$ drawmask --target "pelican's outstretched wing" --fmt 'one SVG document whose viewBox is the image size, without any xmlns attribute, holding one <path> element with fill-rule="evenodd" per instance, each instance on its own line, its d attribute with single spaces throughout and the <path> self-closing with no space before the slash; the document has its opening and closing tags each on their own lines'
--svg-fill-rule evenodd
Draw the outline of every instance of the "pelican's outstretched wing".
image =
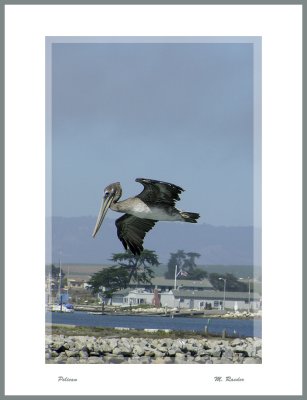
<svg viewBox="0 0 307 400">
<path fill-rule="evenodd" d="M 142 219 L 125 213 L 122 217 L 118 218 L 115 222 L 117 229 L 117 234 L 119 238 L 127 251 L 128 247 L 134 255 L 139 255 L 143 250 L 143 240 L 147 232 L 154 226 L 157 221 L 148 219 Z"/>
<path fill-rule="evenodd" d="M 138 178 L 135 180 L 140 183 L 144 186 L 144 190 L 140 194 L 136 196 L 145 202 L 150 203 L 162 203 L 174 206 L 176 201 L 180 199 L 179 194 L 185 190 L 171 183 L 164 182 L 150 179 Z"/>
</svg>

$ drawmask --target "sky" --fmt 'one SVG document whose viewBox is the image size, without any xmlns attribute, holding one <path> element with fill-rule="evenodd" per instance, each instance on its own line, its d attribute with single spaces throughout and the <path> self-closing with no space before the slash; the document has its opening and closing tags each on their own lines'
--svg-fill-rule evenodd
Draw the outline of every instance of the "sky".
<svg viewBox="0 0 307 400">
<path fill-rule="evenodd" d="M 138 194 L 144 188 L 134 180 L 139 177 L 155 179 L 173 183 L 185 189 L 177 206 L 182 210 L 201 213 L 200 222 L 214 225 L 237 226 L 253 225 L 253 46 L 248 43 L 53 43 L 52 51 L 52 215 L 65 217 L 97 215 L 105 186 L 113 182 L 121 182 L 124 198 Z M 117 218 L 118 214 L 110 211 L 107 216 Z"/>
</svg>

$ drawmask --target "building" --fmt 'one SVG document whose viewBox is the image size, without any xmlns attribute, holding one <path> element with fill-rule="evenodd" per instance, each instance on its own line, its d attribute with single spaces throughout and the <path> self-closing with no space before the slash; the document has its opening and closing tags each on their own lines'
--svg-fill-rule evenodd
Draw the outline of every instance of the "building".
<svg viewBox="0 0 307 400">
<path fill-rule="evenodd" d="M 176 289 L 163 292 L 159 291 L 160 305 L 161 307 L 165 307 L 181 309 L 194 309 L 198 310 L 213 309 L 222 309 L 222 308 L 234 310 L 259 310 L 261 307 L 261 300 L 260 295 L 256 293 L 240 292 L 225 292 L 225 306 L 224 303 L 224 291 Z M 112 299 L 112 304 L 114 305 L 128 307 L 126 306 L 149 305 L 153 305 L 155 292 L 139 288 L 137 289 L 124 289 L 113 294 Z"/>
<path fill-rule="evenodd" d="M 151 279 L 151 283 L 139 283 L 133 280 L 131 280 L 129 284 L 129 288 L 135 289 L 141 287 L 148 291 L 152 291 L 156 288 L 163 292 L 167 292 L 174 289 L 175 282 L 174 279 L 167 279 L 163 277 L 155 277 Z M 213 290 L 213 286 L 208 279 L 198 280 L 190 280 L 176 279 L 176 288 L 195 290 Z"/>
<path fill-rule="evenodd" d="M 238 292 L 225 292 L 225 305 L 224 302 L 224 291 L 215 291 L 213 290 L 209 291 L 175 290 L 173 291 L 174 299 L 174 307 L 196 309 L 217 309 L 246 310 L 259 310 L 261 307 L 261 298 L 258 293 Z"/>
<path fill-rule="evenodd" d="M 90 277 L 91 276 L 78 277 L 80 276 L 69 276 L 71 277 L 67 277 L 67 286 L 64 288 L 71 289 L 85 289 L 89 286 L 87 282 L 89 281 Z"/>
</svg>

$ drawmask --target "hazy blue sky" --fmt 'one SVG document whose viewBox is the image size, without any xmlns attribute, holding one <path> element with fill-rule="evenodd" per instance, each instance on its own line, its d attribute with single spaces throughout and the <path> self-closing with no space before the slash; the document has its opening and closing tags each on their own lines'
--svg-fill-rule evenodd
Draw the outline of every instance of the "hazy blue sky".
<svg viewBox="0 0 307 400">
<path fill-rule="evenodd" d="M 227 43 L 94 43 L 57 43 L 52 45 L 52 182 L 53 216 L 78 216 L 97 215 L 104 187 L 113 182 L 120 181 L 123 188 L 123 198 L 139 193 L 143 187 L 134 181 L 138 176 L 172 182 L 186 189 L 177 205 L 180 209 L 201 213 L 200 222 L 218 225 L 253 225 L 253 44 Z M 110 212 L 108 216 L 119 217 L 116 213 Z"/>
</svg>

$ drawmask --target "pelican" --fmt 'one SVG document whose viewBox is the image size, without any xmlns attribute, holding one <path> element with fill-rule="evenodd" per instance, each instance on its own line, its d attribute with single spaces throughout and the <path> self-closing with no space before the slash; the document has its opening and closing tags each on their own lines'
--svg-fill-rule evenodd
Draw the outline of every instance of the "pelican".
<svg viewBox="0 0 307 400">
<path fill-rule="evenodd" d="M 135 197 L 131 197 L 123 201 L 119 201 L 122 194 L 122 189 L 120 183 L 116 182 L 109 185 L 104 189 L 104 195 L 98 217 L 92 236 L 95 237 L 99 230 L 106 214 L 109 208 L 114 211 L 125 214 L 115 221 L 118 237 L 126 250 L 130 250 L 135 255 L 140 255 L 143 250 L 143 241 L 147 232 L 154 227 L 155 223 L 159 221 L 178 221 L 196 223 L 200 215 L 196 213 L 181 211 L 175 208 L 175 201 L 180 200 L 179 195 L 184 189 L 171 183 L 150 179 L 138 178 L 134 181 L 141 183 L 144 187 L 143 191 Z"/>
</svg>

